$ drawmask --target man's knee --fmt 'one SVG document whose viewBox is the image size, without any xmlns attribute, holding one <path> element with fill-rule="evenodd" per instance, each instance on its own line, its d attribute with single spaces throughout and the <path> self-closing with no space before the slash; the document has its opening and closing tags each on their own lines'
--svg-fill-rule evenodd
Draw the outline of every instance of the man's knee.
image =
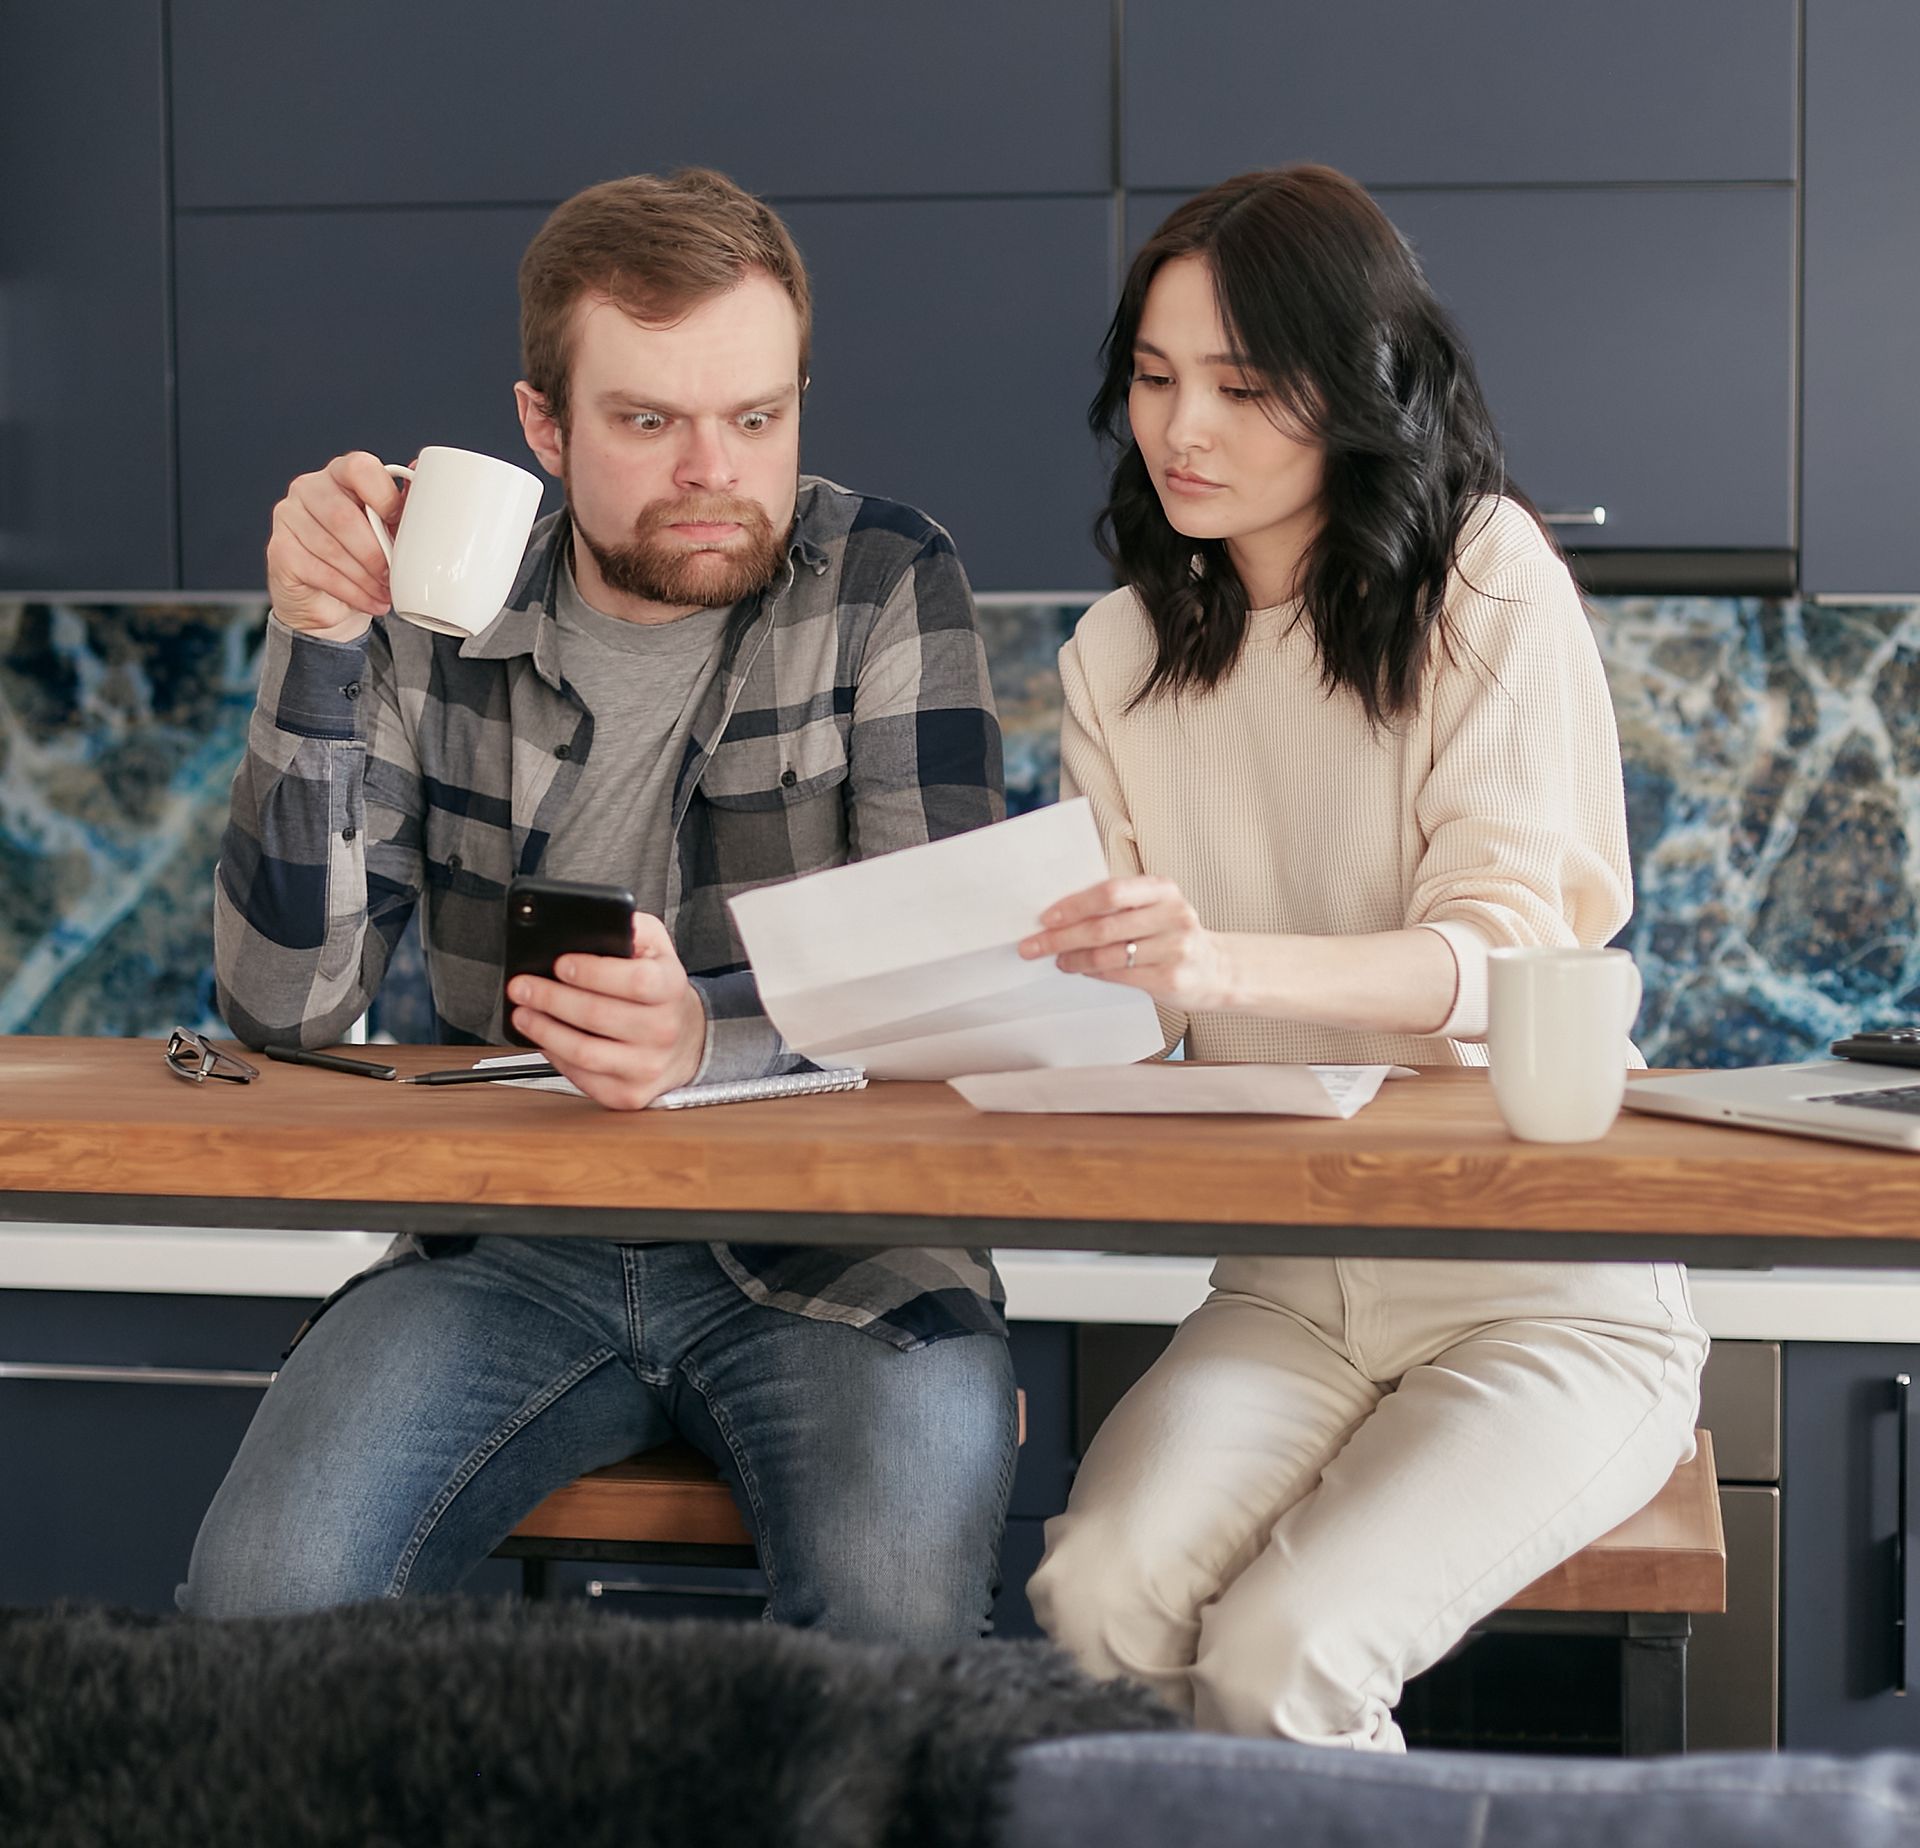
<svg viewBox="0 0 1920 1848">
<path fill-rule="evenodd" d="M 231 1493 L 223 1489 L 208 1511 L 194 1544 L 186 1582 L 176 1595 L 181 1608 L 192 1615 L 218 1618 L 293 1614 L 398 1595 L 403 1587 L 399 1548 L 372 1523 L 342 1520 L 341 1504 L 289 1506 L 258 1494 Z"/>
<path fill-rule="evenodd" d="M 909 1468 L 876 1470 L 864 1495 L 843 1495 L 785 1510 L 771 1510 L 766 1560 L 774 1618 L 857 1640 L 946 1648 L 983 1634 L 995 1590 L 1007 1491 L 1004 1469 L 989 1455 L 976 1468 L 942 1471 L 930 1482 Z"/>
<path fill-rule="evenodd" d="M 192 1553 L 187 1580 L 176 1595 L 181 1609 L 192 1616 L 222 1618 L 289 1615 L 397 1595 L 391 1561 L 374 1558 L 369 1549 L 329 1548 L 319 1544 L 290 1548 L 276 1543 L 250 1547 L 242 1536 L 204 1530 Z"/>
</svg>

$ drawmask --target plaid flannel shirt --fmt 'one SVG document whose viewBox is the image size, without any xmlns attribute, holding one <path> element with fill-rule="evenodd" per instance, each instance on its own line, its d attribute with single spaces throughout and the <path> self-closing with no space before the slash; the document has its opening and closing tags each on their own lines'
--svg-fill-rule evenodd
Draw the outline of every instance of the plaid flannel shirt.
<svg viewBox="0 0 1920 1848">
<path fill-rule="evenodd" d="M 417 905 L 440 1037 L 450 1043 L 501 1043 L 505 887 L 515 874 L 536 872 L 594 748 L 594 718 L 559 672 L 553 584 L 571 529 L 563 512 L 537 525 L 507 607 L 485 632 L 465 641 L 386 619 L 353 644 L 314 639 L 270 619 L 259 692 L 215 879 L 216 972 L 223 1015 L 249 1046 L 335 1044 L 366 1008 Z M 709 1016 L 701 1081 L 760 1076 L 805 1067 L 767 1020 L 725 901 L 737 892 L 986 825 L 1003 815 L 1001 741 L 970 591 L 948 535 L 917 511 L 803 476 L 790 552 L 774 585 L 734 608 L 717 673 L 696 716 L 674 789 L 667 925 Z M 850 1323 L 904 1348 L 957 1333 L 1003 1330 L 1000 1287 L 985 1250 L 865 1251 L 716 1244 L 715 1255 L 750 1299 L 815 1318 Z"/>
</svg>

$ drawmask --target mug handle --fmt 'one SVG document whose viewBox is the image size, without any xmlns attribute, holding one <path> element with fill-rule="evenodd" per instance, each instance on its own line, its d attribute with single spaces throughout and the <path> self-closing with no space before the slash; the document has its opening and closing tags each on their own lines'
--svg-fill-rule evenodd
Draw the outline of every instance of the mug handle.
<svg viewBox="0 0 1920 1848">
<path fill-rule="evenodd" d="M 373 509 L 363 503 L 363 510 L 382 549 L 390 572 L 394 563 L 394 544 L 385 523 Z M 415 479 L 415 471 L 411 468 L 403 465 L 383 464 L 388 473 L 396 478 L 404 478 L 410 485 Z"/>
<path fill-rule="evenodd" d="M 1630 995 L 1623 1024 L 1623 1031 L 1630 1036 L 1643 1000 L 1643 983 L 1641 974 L 1636 963 L 1629 959 Z"/>
</svg>

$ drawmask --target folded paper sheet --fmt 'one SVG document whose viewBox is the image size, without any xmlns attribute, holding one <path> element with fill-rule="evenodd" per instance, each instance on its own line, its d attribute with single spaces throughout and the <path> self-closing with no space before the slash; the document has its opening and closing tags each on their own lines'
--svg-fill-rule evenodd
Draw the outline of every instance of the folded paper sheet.
<svg viewBox="0 0 1920 1848">
<path fill-rule="evenodd" d="M 1082 1114 L 1281 1114 L 1349 1119 L 1372 1100 L 1386 1078 L 1415 1076 L 1409 1068 L 1395 1066 L 1203 1065 L 1174 1061 L 1054 1072 L 1019 1072 L 956 1077 L 952 1085 L 979 1111 Z"/>
<path fill-rule="evenodd" d="M 790 1045 L 823 1065 L 860 1065 L 874 1078 L 945 1079 L 959 1074 L 1114 1063 L 1153 1056 L 1164 1043 L 1153 1004 L 1138 990 L 1058 971 L 1051 960 L 1025 961 L 1017 951 L 1048 905 L 1106 879 L 1108 870 L 1088 803 L 1081 798 L 972 832 L 755 890 L 729 901 L 768 1014 Z"/>
</svg>

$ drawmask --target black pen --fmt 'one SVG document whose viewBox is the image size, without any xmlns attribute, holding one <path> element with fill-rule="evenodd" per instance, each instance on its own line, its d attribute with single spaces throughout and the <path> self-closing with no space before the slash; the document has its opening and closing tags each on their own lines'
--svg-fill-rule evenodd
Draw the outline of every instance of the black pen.
<svg viewBox="0 0 1920 1848">
<path fill-rule="evenodd" d="M 270 1045 L 265 1048 L 267 1058 L 279 1062 L 306 1065 L 382 1080 L 394 1080 L 398 1077 L 397 1067 L 296 1048 Z"/>
<path fill-rule="evenodd" d="M 550 1063 L 531 1063 L 509 1066 L 479 1066 L 442 1070 L 413 1075 L 399 1080 L 404 1083 L 434 1085 L 492 1082 L 531 1078 L 548 1078 L 560 1075 Z"/>
</svg>

